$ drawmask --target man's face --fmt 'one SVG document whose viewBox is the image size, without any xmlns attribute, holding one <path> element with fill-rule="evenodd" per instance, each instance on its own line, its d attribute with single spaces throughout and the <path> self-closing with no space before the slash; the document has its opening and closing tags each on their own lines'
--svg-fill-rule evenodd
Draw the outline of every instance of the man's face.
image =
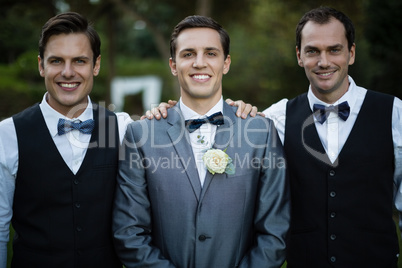
<svg viewBox="0 0 402 268">
<path fill-rule="evenodd" d="M 50 37 L 46 45 L 43 59 L 38 57 L 40 75 L 45 78 L 45 85 L 48 92 L 48 102 L 50 106 L 60 113 L 69 117 L 74 117 L 70 110 L 75 107 L 85 108 L 88 100 L 87 97 L 91 91 L 93 86 L 93 77 L 98 75 L 100 67 L 100 55 L 94 66 L 93 61 L 93 54 L 89 40 L 84 34 L 80 33 L 77 34 L 73 33 L 71 34 L 64 34 L 54 35 Z"/>
<path fill-rule="evenodd" d="M 307 22 L 302 31 L 301 36 L 301 48 L 296 48 L 298 63 L 301 67 L 304 67 L 306 75 L 310 83 L 313 93 L 320 99 L 327 102 L 334 102 L 342 96 L 348 89 L 348 66 L 354 64 L 355 54 L 355 47 L 354 43 L 349 52 L 348 47 L 348 43 L 345 34 L 345 29 L 342 23 L 336 19 L 332 18 L 329 23 L 323 24 L 318 24 L 311 21 Z"/>
<path fill-rule="evenodd" d="M 229 71 L 230 63 L 230 56 L 224 59 L 224 53 L 220 39 L 219 33 L 215 30 L 208 28 L 190 28 L 182 31 L 179 35 L 176 41 L 177 46 L 176 51 L 176 60 L 170 59 L 170 65 L 172 74 L 178 77 L 181 89 L 181 95 L 183 102 L 189 105 L 192 103 L 206 100 L 214 104 L 218 102 L 222 94 L 222 77 Z"/>
</svg>

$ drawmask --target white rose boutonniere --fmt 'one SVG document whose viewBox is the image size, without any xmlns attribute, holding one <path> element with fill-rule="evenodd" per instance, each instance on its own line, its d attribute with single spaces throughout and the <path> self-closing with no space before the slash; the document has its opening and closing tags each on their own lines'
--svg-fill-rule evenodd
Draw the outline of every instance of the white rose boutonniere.
<svg viewBox="0 0 402 268">
<path fill-rule="evenodd" d="M 223 151 L 219 149 L 212 149 L 212 148 L 207 150 L 204 154 L 202 158 L 204 163 L 206 166 L 209 172 L 213 174 L 217 173 L 220 174 L 225 173 L 230 175 L 235 173 L 235 168 L 232 162 L 232 159 L 225 153 L 226 149 Z"/>
</svg>

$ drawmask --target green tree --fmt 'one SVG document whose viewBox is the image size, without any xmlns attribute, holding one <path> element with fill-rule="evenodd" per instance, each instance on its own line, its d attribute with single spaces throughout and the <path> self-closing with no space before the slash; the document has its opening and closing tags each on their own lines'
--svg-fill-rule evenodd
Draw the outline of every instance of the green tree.
<svg viewBox="0 0 402 268">
<path fill-rule="evenodd" d="M 12 63 L 17 60 L 18 56 L 26 51 L 38 46 L 37 45 L 41 27 L 45 21 L 45 18 L 55 15 L 56 9 L 51 0 L 36 0 L 38 1 L 22 0 L 17 1 L 9 0 L 0 0 L 0 49 L 3 53 L 0 54 L 0 63 Z"/>
<path fill-rule="evenodd" d="M 389 93 L 402 98 L 402 89 L 400 85 L 402 84 L 402 77 L 400 73 L 402 61 L 402 37 L 401 33 L 402 25 L 402 2 L 399 0 L 372 0 L 367 2 L 366 12 L 367 16 L 365 34 L 369 42 L 369 52 L 374 62 L 369 69 L 372 75 L 370 85 L 372 89 Z"/>
</svg>

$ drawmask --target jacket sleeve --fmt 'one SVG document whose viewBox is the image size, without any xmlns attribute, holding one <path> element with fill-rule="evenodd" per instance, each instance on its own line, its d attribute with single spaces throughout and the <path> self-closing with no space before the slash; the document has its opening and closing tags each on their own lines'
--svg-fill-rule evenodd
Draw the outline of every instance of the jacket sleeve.
<svg viewBox="0 0 402 268">
<path fill-rule="evenodd" d="M 275 267 L 281 267 L 285 260 L 286 256 L 286 238 L 290 223 L 290 191 L 288 183 L 288 178 L 286 170 L 286 164 L 282 145 L 276 130 L 271 120 L 264 157 L 262 162 L 259 185 L 259 189 L 255 211 L 254 224 L 256 235 L 255 244 L 243 259 L 239 266 L 244 268 Z"/>
<path fill-rule="evenodd" d="M 164 257 L 159 249 L 152 245 L 152 223 L 150 203 L 148 196 L 146 175 L 142 160 L 142 156 L 134 137 L 135 128 L 141 130 L 141 123 L 138 121 L 129 125 L 126 133 L 126 137 L 121 147 L 115 201 L 113 215 L 113 228 L 115 247 L 118 255 L 120 259 L 127 268 L 140 267 L 147 267 L 170 268 L 175 266 Z M 142 124 L 146 121 L 142 119 Z"/>
</svg>

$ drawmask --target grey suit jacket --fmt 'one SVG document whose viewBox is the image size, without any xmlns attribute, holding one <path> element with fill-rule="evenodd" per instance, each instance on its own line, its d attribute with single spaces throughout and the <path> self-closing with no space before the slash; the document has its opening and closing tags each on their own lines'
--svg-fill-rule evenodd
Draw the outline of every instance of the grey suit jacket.
<svg viewBox="0 0 402 268">
<path fill-rule="evenodd" d="M 290 212 L 289 192 L 282 146 L 272 122 L 260 116 L 243 120 L 235 117 L 235 109 L 225 103 L 223 112 L 225 123 L 217 128 L 214 148 L 224 149 L 233 160 L 236 170 L 234 175 L 207 173 L 203 187 L 201 186 L 193 155 L 188 132 L 184 127 L 184 120 L 178 107 L 169 109 L 167 119 L 155 120 L 143 120 L 134 122 L 128 127 L 125 144 L 122 148 L 115 202 L 113 230 L 117 253 L 126 267 L 159 267 L 205 268 L 246 267 L 280 267 L 285 259 L 285 238 L 289 225 Z"/>
</svg>

